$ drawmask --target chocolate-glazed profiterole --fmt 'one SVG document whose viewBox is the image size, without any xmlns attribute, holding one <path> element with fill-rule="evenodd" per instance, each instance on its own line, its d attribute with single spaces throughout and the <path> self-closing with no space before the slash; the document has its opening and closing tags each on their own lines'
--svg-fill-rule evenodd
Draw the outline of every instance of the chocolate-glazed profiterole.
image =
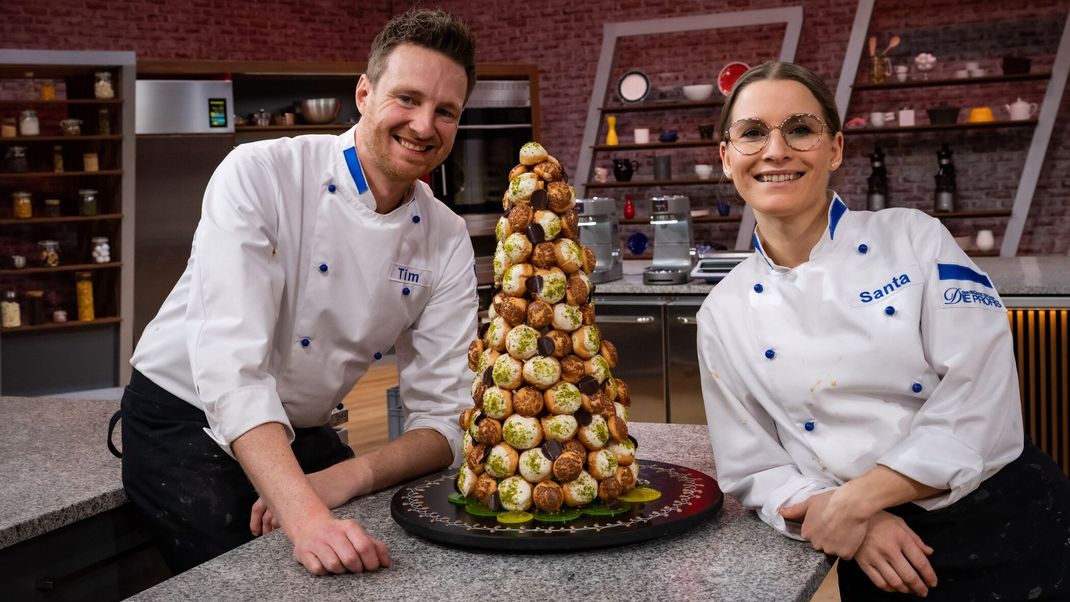
<svg viewBox="0 0 1070 602">
<path fill-rule="evenodd" d="M 609 503 L 635 486 L 637 471 L 633 441 L 628 437 L 627 410 L 630 399 L 627 386 L 610 374 L 618 360 L 616 347 L 600 338 L 593 296 L 594 287 L 587 275 L 594 270 L 596 259 L 592 250 L 582 245 L 574 188 L 569 185 L 567 171 L 540 144 L 532 142 L 522 147 L 518 162 L 503 183 L 503 213 L 496 223 L 493 268 L 495 288 L 488 318 L 468 348 L 467 365 L 473 372 L 472 392 L 473 405 L 461 414 L 463 464 L 457 478 L 458 491 L 498 509 L 526 509 L 532 506 L 543 512 L 557 512 L 564 506 L 581 507 L 601 499 Z"/>
</svg>

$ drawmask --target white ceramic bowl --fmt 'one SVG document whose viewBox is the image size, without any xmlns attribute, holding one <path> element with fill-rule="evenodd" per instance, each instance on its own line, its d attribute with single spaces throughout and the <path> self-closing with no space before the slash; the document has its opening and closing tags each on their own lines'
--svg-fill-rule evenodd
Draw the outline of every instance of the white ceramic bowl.
<svg viewBox="0 0 1070 602">
<path fill-rule="evenodd" d="M 705 100 L 711 96 L 714 88 L 713 84 L 701 84 L 699 85 L 689 85 L 683 86 L 682 90 L 685 97 L 690 100 L 697 101 Z"/>
</svg>

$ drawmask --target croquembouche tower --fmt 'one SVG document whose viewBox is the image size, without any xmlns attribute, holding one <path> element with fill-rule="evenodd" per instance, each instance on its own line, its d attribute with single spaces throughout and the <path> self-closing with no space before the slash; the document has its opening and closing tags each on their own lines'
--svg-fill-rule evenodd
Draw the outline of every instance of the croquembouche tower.
<svg viewBox="0 0 1070 602">
<path fill-rule="evenodd" d="M 618 359 L 614 344 L 601 338 L 595 319 L 593 286 L 587 276 L 595 267 L 595 253 L 581 245 L 575 194 L 560 163 L 539 144 L 531 141 L 520 149 L 518 165 L 510 171 L 502 205 L 505 211 L 496 227 L 497 247 L 494 258 L 495 289 L 489 317 L 468 349 L 468 366 L 475 374 L 472 390 L 474 406 L 461 413 L 464 461 L 457 478 L 457 488 L 462 495 L 511 511 L 557 512 L 564 508 L 579 508 L 600 500 L 608 505 L 637 485 L 636 440 L 628 435 L 627 419 L 630 400 L 627 385 L 610 374 Z"/>
</svg>

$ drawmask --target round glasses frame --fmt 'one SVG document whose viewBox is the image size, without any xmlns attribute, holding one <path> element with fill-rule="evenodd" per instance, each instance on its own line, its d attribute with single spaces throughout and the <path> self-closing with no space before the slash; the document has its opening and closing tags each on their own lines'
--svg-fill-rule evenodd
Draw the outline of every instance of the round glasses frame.
<svg viewBox="0 0 1070 602">
<path fill-rule="evenodd" d="M 777 126 L 770 126 L 760 119 L 754 118 L 744 118 L 734 121 L 723 133 L 723 140 L 731 144 L 736 151 L 744 155 L 753 155 L 762 151 L 768 144 L 773 130 L 779 130 L 786 145 L 793 150 L 800 152 L 804 152 L 815 149 L 822 139 L 821 134 L 831 131 L 828 125 L 821 117 L 808 113 L 798 113 L 788 116 Z M 730 134 L 731 129 L 737 124 L 744 121 L 759 122 L 769 127 L 764 142 L 758 147 L 748 152 L 740 147 Z M 800 148 L 793 145 L 785 134 L 783 128 L 788 122 L 800 117 L 807 117 L 815 120 L 821 125 L 812 144 L 805 148 Z"/>
</svg>

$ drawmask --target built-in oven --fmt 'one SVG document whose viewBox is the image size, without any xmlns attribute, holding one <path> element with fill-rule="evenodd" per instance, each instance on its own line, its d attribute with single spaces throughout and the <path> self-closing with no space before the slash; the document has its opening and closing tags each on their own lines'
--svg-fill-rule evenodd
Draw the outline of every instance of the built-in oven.
<svg viewBox="0 0 1070 602">
<path fill-rule="evenodd" d="M 476 85 L 463 113 L 453 149 L 445 161 L 430 174 L 430 183 L 435 196 L 447 204 L 458 214 L 500 214 L 502 210 L 502 196 L 508 184 L 507 175 L 517 163 L 519 150 L 527 142 L 533 140 L 532 114 L 529 82 L 525 80 L 479 80 Z"/>
</svg>

